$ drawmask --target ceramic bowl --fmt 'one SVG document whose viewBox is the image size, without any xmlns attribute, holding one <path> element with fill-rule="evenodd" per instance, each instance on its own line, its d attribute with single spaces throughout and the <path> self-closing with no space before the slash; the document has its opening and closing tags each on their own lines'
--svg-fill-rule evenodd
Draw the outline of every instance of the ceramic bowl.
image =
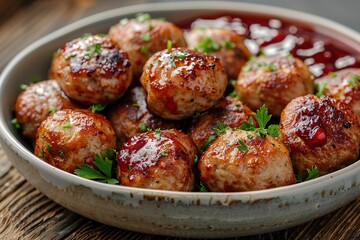
<svg viewBox="0 0 360 240">
<path fill-rule="evenodd" d="M 165 3 L 129 6 L 97 14 L 69 25 L 37 41 L 22 51 L 10 62 L 1 75 L 0 84 L 0 134 L 1 144 L 12 163 L 29 182 L 52 200 L 71 210 L 84 216 L 102 223 L 128 230 L 161 235 L 189 237 L 204 237 L 208 238 L 240 236 L 264 233 L 291 227 L 317 218 L 345 205 L 360 196 L 360 161 L 338 171 L 308 182 L 268 190 L 236 193 L 191 193 L 154 190 L 108 185 L 84 179 L 62 171 L 45 163 L 36 157 L 13 128 L 11 123 L 15 100 L 19 92 L 19 85 L 27 82 L 30 76 L 46 77 L 53 52 L 66 42 L 77 37 L 84 32 L 106 32 L 110 26 L 118 22 L 121 18 L 132 17 L 139 12 L 148 12 L 154 17 L 164 17 L 174 23 L 200 15 L 211 15 L 220 11 L 238 15 L 245 14 L 254 14 L 289 20 L 304 25 L 310 25 L 318 32 L 335 35 L 345 43 L 360 48 L 360 34 L 334 22 L 308 14 L 285 9 L 251 4 L 228 2 L 201 2 Z"/>
</svg>

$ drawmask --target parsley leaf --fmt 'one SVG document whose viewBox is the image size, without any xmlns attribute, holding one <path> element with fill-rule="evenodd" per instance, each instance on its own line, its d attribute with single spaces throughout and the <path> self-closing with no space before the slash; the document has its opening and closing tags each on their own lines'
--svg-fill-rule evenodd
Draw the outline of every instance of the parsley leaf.
<svg viewBox="0 0 360 240">
<path fill-rule="evenodd" d="M 204 39 L 197 44 L 194 48 L 195 51 L 200 51 L 206 54 L 210 53 L 211 52 L 216 51 L 220 49 L 220 46 L 216 41 L 209 37 L 205 37 Z"/>
<path fill-rule="evenodd" d="M 139 13 L 135 15 L 137 21 L 141 22 L 141 23 L 151 20 L 151 18 L 150 14 L 146 13 Z"/>
<path fill-rule="evenodd" d="M 95 154 L 95 159 L 93 163 L 97 169 L 96 169 L 92 167 L 87 164 L 79 164 L 77 169 L 75 169 L 74 173 L 79 176 L 85 178 L 92 180 L 96 180 L 104 183 L 113 184 L 117 184 L 118 180 L 114 178 L 113 179 L 112 173 L 113 163 L 116 156 L 116 152 L 113 150 L 107 149 L 101 154 Z"/>
<path fill-rule="evenodd" d="M 104 110 L 106 106 L 106 104 L 98 104 L 90 106 L 90 109 L 93 113 Z"/>
<path fill-rule="evenodd" d="M 141 37 L 144 41 L 148 42 L 151 41 L 151 37 L 150 33 L 145 33 L 141 35 Z"/>
<path fill-rule="evenodd" d="M 316 96 L 321 97 L 319 96 L 323 95 L 324 91 L 326 87 L 327 83 L 326 81 L 320 81 L 322 82 L 315 83 Z"/>
<path fill-rule="evenodd" d="M 17 130 L 21 128 L 21 127 L 17 119 L 18 118 L 13 118 L 11 121 L 13 128 Z"/>
<path fill-rule="evenodd" d="M 148 53 L 148 48 L 146 46 L 142 45 L 141 44 L 140 51 L 143 53 Z"/>
<path fill-rule="evenodd" d="M 334 72 L 330 72 L 329 71 L 328 76 L 334 77 L 337 77 L 337 74 Z"/>
<path fill-rule="evenodd" d="M 139 125 L 139 128 L 141 132 L 145 132 L 146 130 L 146 124 L 143 122 L 142 121 Z"/>
<path fill-rule="evenodd" d="M 198 164 L 199 159 L 197 155 L 195 155 L 194 159 L 194 163 L 197 164 Z"/>
<path fill-rule="evenodd" d="M 319 175 L 318 170 L 316 166 L 312 166 L 312 168 L 310 169 L 306 169 L 306 170 L 308 174 L 308 175 L 303 181 L 303 178 L 301 174 L 299 172 L 296 177 L 297 183 L 298 183 L 311 180 L 317 178 Z"/>
<path fill-rule="evenodd" d="M 265 137 L 266 133 L 276 138 L 279 134 L 279 125 L 272 124 L 267 129 L 266 126 L 269 121 L 270 121 L 271 117 L 272 116 L 268 114 L 268 111 L 265 105 L 264 105 L 257 110 L 256 114 L 253 115 L 254 117 L 257 121 L 259 125 L 259 128 L 256 128 L 253 123 L 252 119 L 250 117 L 249 123 L 248 121 L 244 121 L 243 123 L 240 127 L 240 129 L 248 131 L 253 131 L 259 134 L 259 137 Z"/>
<path fill-rule="evenodd" d="M 155 132 L 154 137 L 158 140 L 162 139 L 161 138 L 160 133 L 161 135 L 161 132 L 159 128 L 158 128 L 154 130 L 156 131 Z"/>
<path fill-rule="evenodd" d="M 159 155 L 163 157 L 168 156 L 168 153 L 164 150 L 166 149 L 161 149 L 159 153 Z"/>
<path fill-rule="evenodd" d="M 225 133 L 226 130 L 230 128 L 222 122 L 218 121 L 217 122 L 217 127 L 212 129 L 214 130 L 214 132 L 218 135 Z"/>
<path fill-rule="evenodd" d="M 168 40 L 167 43 L 167 49 L 169 52 L 172 48 L 172 44 L 171 40 Z"/>
<path fill-rule="evenodd" d="M 195 112 L 192 116 L 193 119 L 196 119 L 200 117 L 201 115 L 201 113 L 199 112 Z"/>
<path fill-rule="evenodd" d="M 209 192 L 209 191 L 205 185 L 201 180 L 200 182 L 200 190 L 198 191 L 203 192 Z"/>
<path fill-rule="evenodd" d="M 241 140 L 238 141 L 239 145 L 237 146 L 236 147 L 236 148 L 244 152 L 246 152 L 248 150 L 247 146 L 245 142 Z"/>
<path fill-rule="evenodd" d="M 208 147 L 216 138 L 214 135 L 210 135 L 207 140 L 201 147 L 201 149 L 200 147 L 201 151 L 205 151 Z"/>
</svg>

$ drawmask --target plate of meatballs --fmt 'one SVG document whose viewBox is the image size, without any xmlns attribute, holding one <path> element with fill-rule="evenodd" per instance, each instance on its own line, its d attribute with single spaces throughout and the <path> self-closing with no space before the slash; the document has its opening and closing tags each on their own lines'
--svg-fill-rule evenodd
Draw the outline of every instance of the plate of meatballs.
<svg viewBox="0 0 360 240">
<path fill-rule="evenodd" d="M 342 206 L 360 196 L 360 47 L 359 34 L 336 23 L 304 13 L 254 4 L 211 2 L 205 6 L 202 1 L 189 4 L 169 3 L 139 5 L 116 9 L 86 18 L 63 28 L 37 41 L 17 55 L 1 75 L 0 94 L 4 100 L 1 107 L 0 136 L 1 142 L 9 158 L 27 180 L 50 198 L 67 208 L 99 222 L 134 231 L 172 236 L 195 237 L 225 237 L 251 235 L 291 227 L 321 216 Z"/>
</svg>

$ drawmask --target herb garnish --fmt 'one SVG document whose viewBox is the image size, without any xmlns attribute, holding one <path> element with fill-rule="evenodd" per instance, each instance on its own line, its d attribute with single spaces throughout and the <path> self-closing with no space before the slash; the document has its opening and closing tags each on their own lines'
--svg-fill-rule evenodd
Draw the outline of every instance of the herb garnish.
<svg viewBox="0 0 360 240">
<path fill-rule="evenodd" d="M 139 125 L 139 128 L 141 132 L 145 132 L 146 130 L 146 124 L 143 122 L 142 121 Z"/>
<path fill-rule="evenodd" d="M 270 121 L 271 117 L 272 116 L 268 114 L 268 111 L 265 105 L 264 105 L 257 110 L 256 114 L 252 114 L 257 121 L 259 125 L 259 128 L 256 128 L 253 123 L 252 119 L 251 117 L 248 123 L 248 121 L 244 121 L 242 125 L 241 124 L 240 129 L 248 131 L 253 131 L 259 134 L 259 137 L 262 138 L 266 136 L 266 134 L 268 134 L 276 138 L 279 134 L 279 130 L 280 126 L 276 124 L 272 124 L 267 127 L 269 128 L 266 128 L 267 123 Z"/>
<path fill-rule="evenodd" d="M 141 45 L 140 47 L 140 51 L 143 53 L 148 53 L 148 49 L 145 45 Z"/>
<path fill-rule="evenodd" d="M 90 109 L 93 113 L 104 110 L 106 106 L 106 104 L 98 104 L 90 106 Z"/>
<path fill-rule="evenodd" d="M 351 78 L 353 79 L 348 80 L 349 85 L 353 88 L 355 87 L 355 84 L 359 84 L 360 86 L 360 76 L 356 74 L 352 73 L 351 74 Z"/>
<path fill-rule="evenodd" d="M 317 178 L 319 174 L 318 172 L 318 168 L 316 166 L 312 166 L 312 168 L 310 169 L 307 168 L 306 170 L 308 175 L 304 180 L 302 176 L 300 173 L 297 174 L 296 179 L 297 183 L 298 183 L 310 180 Z"/>
<path fill-rule="evenodd" d="M 210 135 L 207 140 L 201 147 L 201 149 L 200 147 L 201 151 L 205 151 L 208 147 L 216 138 L 214 135 Z"/>
<path fill-rule="evenodd" d="M 238 145 L 235 147 L 243 152 L 246 152 L 248 149 L 246 143 L 242 140 L 238 140 L 239 145 Z"/>
<path fill-rule="evenodd" d="M 277 66 L 274 64 L 269 64 L 265 69 L 265 71 L 271 71 L 269 72 L 276 71 L 277 70 Z"/>
<path fill-rule="evenodd" d="M 159 155 L 163 157 L 168 156 L 168 153 L 163 149 L 161 149 L 159 153 Z"/>
<path fill-rule="evenodd" d="M 154 137 L 158 140 L 162 139 L 161 138 L 160 134 L 161 134 L 160 128 L 156 128 L 158 129 L 155 129 L 155 132 Z"/>
<path fill-rule="evenodd" d="M 144 41 L 148 42 L 151 41 L 151 34 L 149 33 L 145 33 L 141 35 L 141 37 Z"/>
<path fill-rule="evenodd" d="M 218 126 L 214 128 L 213 127 L 213 131 L 218 135 L 225 133 L 226 130 L 230 128 L 227 125 L 220 121 L 217 121 L 216 125 Z"/>
<path fill-rule="evenodd" d="M 328 76 L 334 77 L 337 77 L 337 74 L 334 72 L 330 72 L 329 71 Z"/>
<path fill-rule="evenodd" d="M 171 40 L 167 40 L 167 49 L 169 52 L 172 48 L 172 41 Z"/>
<path fill-rule="evenodd" d="M 195 112 L 192 116 L 193 119 L 196 119 L 200 117 L 201 115 L 201 113 L 199 112 Z"/>
<path fill-rule="evenodd" d="M 199 160 L 198 156 L 196 154 L 194 158 L 194 163 L 197 164 Z"/>
<path fill-rule="evenodd" d="M 326 87 L 327 83 L 326 81 L 320 81 L 322 82 L 315 83 L 316 96 L 320 97 L 320 96 L 324 94 L 324 91 Z"/>
<path fill-rule="evenodd" d="M 21 127 L 17 119 L 18 118 L 13 118 L 11 121 L 13 128 L 17 130 L 21 128 Z"/>
<path fill-rule="evenodd" d="M 151 19 L 151 18 L 150 14 L 146 13 L 139 13 L 135 15 L 137 21 L 141 22 L 142 23 L 146 21 L 152 20 Z"/>
<path fill-rule="evenodd" d="M 118 180 L 113 177 L 112 174 L 112 170 L 114 162 L 116 157 L 116 153 L 115 150 L 112 150 L 108 149 L 106 150 L 100 154 L 95 154 L 95 159 L 93 163 L 97 169 L 96 169 L 92 167 L 87 164 L 79 164 L 77 169 L 75 169 L 74 173 L 79 176 L 88 179 L 110 184 L 117 184 Z"/>
<path fill-rule="evenodd" d="M 200 182 L 200 187 L 199 191 L 202 192 L 209 192 L 209 191 L 205 185 L 201 180 Z"/>
<path fill-rule="evenodd" d="M 62 127 L 65 128 L 71 128 L 72 126 L 70 122 L 67 122 L 63 124 Z"/>
<path fill-rule="evenodd" d="M 51 106 L 49 112 L 51 114 L 53 114 L 57 112 L 57 108 L 53 106 Z"/>
<path fill-rule="evenodd" d="M 225 40 L 220 44 L 224 47 L 229 48 L 235 48 L 235 44 L 233 43 L 229 40 Z"/>
<path fill-rule="evenodd" d="M 220 49 L 220 46 L 216 41 L 209 37 L 205 37 L 204 39 L 197 44 L 194 48 L 195 51 L 200 51 L 206 54 L 210 53 L 211 52 L 216 51 Z"/>
</svg>

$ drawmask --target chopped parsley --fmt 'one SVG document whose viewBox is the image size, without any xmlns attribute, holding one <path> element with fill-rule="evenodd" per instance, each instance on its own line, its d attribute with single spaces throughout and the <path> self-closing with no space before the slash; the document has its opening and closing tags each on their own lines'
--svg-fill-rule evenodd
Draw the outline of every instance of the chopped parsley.
<svg viewBox="0 0 360 240">
<path fill-rule="evenodd" d="M 197 164 L 198 164 L 199 159 L 197 155 L 195 155 L 194 159 L 194 163 Z"/>
<path fill-rule="evenodd" d="M 51 148 L 50 144 L 46 144 L 46 149 L 49 154 L 52 154 Z"/>
<path fill-rule="evenodd" d="M 216 138 L 216 136 L 212 135 L 210 135 L 207 140 L 201 147 L 201 149 L 200 147 L 201 151 L 205 151 L 208 147 Z"/>
<path fill-rule="evenodd" d="M 141 35 L 141 37 L 144 41 L 148 42 L 151 41 L 151 34 L 149 33 L 145 33 Z"/>
<path fill-rule="evenodd" d="M 93 34 L 89 33 L 83 33 L 81 36 L 81 38 L 84 38 L 89 37 Z"/>
<path fill-rule="evenodd" d="M 21 84 L 20 87 L 21 90 L 24 90 L 28 87 L 30 86 L 27 84 Z"/>
<path fill-rule="evenodd" d="M 172 48 L 172 41 L 171 40 L 167 40 L 167 49 L 169 52 Z"/>
<path fill-rule="evenodd" d="M 266 55 L 265 52 L 264 48 L 260 48 L 258 54 L 260 56 L 265 56 Z"/>
<path fill-rule="evenodd" d="M 72 126 L 70 122 L 67 122 L 61 126 L 64 128 L 71 128 Z"/>
<path fill-rule="evenodd" d="M 301 183 L 302 182 L 311 180 L 317 178 L 319 175 L 318 170 L 316 166 L 312 166 L 312 168 L 310 169 L 306 169 L 308 175 L 304 180 L 301 174 L 299 173 L 297 174 L 296 179 L 297 183 Z"/>
<path fill-rule="evenodd" d="M 93 113 L 101 111 L 105 109 L 106 105 L 107 104 L 98 104 L 90 106 L 90 109 Z"/>
<path fill-rule="evenodd" d="M 196 119 L 200 117 L 201 115 L 201 113 L 199 112 L 195 112 L 192 116 L 193 119 Z"/>
<path fill-rule="evenodd" d="M 99 33 L 95 35 L 102 37 L 107 37 L 109 35 L 104 33 L 103 33 Z"/>
<path fill-rule="evenodd" d="M 168 156 L 168 153 L 163 149 L 161 149 L 159 153 L 159 155 L 163 157 Z"/>
<path fill-rule="evenodd" d="M 49 112 L 51 114 L 53 114 L 57 112 L 57 108 L 53 106 L 51 106 Z"/>
<path fill-rule="evenodd" d="M 93 163 L 97 169 L 96 169 L 92 167 L 87 164 L 79 164 L 77 169 L 75 169 L 74 173 L 79 176 L 88 179 L 110 184 L 117 184 L 118 180 L 114 177 L 113 176 L 113 171 L 112 171 L 116 156 L 116 154 L 115 150 L 112 150 L 108 149 L 106 150 L 100 154 L 95 154 L 95 159 Z"/>
<path fill-rule="evenodd" d="M 129 19 L 127 18 L 123 18 L 125 19 L 122 19 L 119 21 L 120 25 L 125 25 L 129 23 Z"/>
<path fill-rule="evenodd" d="M 216 41 L 209 37 L 206 37 L 196 45 L 194 49 L 196 51 L 200 51 L 206 54 L 210 53 L 211 52 L 216 51 L 220 49 L 220 46 Z"/>
<path fill-rule="evenodd" d="M 243 151 L 241 152 L 245 152 L 249 149 L 248 148 L 246 144 L 243 140 L 239 140 L 238 143 L 240 144 L 236 146 L 237 149 Z"/>
<path fill-rule="evenodd" d="M 334 72 L 330 72 L 329 71 L 328 76 L 334 77 L 337 77 L 337 74 Z"/>
<path fill-rule="evenodd" d="M 148 53 L 148 49 L 145 45 L 141 45 L 140 50 L 142 53 Z"/>
<path fill-rule="evenodd" d="M 352 73 L 351 74 L 351 79 L 349 80 L 348 81 L 349 84 L 353 89 L 357 83 L 358 84 L 360 85 L 360 76 L 356 74 Z"/>
<path fill-rule="evenodd" d="M 17 130 L 21 128 L 21 127 L 17 119 L 18 118 L 13 118 L 11 121 L 13 128 Z"/>
<path fill-rule="evenodd" d="M 136 103 L 133 103 L 132 106 L 135 107 L 140 107 L 140 104 Z"/>
<path fill-rule="evenodd" d="M 205 185 L 201 180 L 200 182 L 200 187 L 199 191 L 202 192 L 209 192 L 209 191 Z"/>
<path fill-rule="evenodd" d="M 154 28 L 152 24 L 150 22 L 148 25 L 149 32 L 150 31 Z"/>
<path fill-rule="evenodd" d="M 41 80 L 41 78 L 37 76 L 35 77 L 33 77 L 31 81 L 31 83 L 35 83 L 33 84 L 40 82 Z"/>
<path fill-rule="evenodd" d="M 229 48 L 235 48 L 235 44 L 233 43 L 229 40 L 225 40 L 220 44 L 224 47 Z"/>
<path fill-rule="evenodd" d="M 63 150 L 59 150 L 59 154 L 62 158 L 63 157 L 65 156 L 65 152 Z"/>
<path fill-rule="evenodd" d="M 321 96 L 324 94 L 324 91 L 327 85 L 327 82 L 325 81 L 320 81 L 322 82 L 315 83 L 316 96 L 320 97 Z"/>
<path fill-rule="evenodd" d="M 272 72 L 277 70 L 277 66 L 274 64 L 269 64 L 265 69 L 265 71 L 269 71 Z"/>
<path fill-rule="evenodd" d="M 139 128 L 141 132 L 145 132 L 147 127 L 145 123 L 143 122 L 142 122 L 139 124 Z"/>
<path fill-rule="evenodd" d="M 220 121 L 217 121 L 216 125 L 217 125 L 214 129 L 213 127 L 213 131 L 218 135 L 225 133 L 226 130 L 230 128 L 227 125 Z"/>
<path fill-rule="evenodd" d="M 273 124 L 269 125 L 267 129 L 266 126 L 269 121 L 270 121 L 271 117 L 272 116 L 268 114 L 268 111 L 265 105 L 264 105 L 257 110 L 256 114 L 253 115 L 257 121 L 260 127 L 256 128 L 253 123 L 252 118 L 250 118 L 250 121 L 244 121 L 242 125 L 241 124 L 240 129 L 248 131 L 253 131 L 259 134 L 259 137 L 263 138 L 264 137 L 268 134 L 276 138 L 279 134 L 280 125 Z"/>
<path fill-rule="evenodd" d="M 86 50 L 88 51 L 85 54 L 85 59 L 87 59 L 87 60 L 91 58 L 95 53 L 100 54 L 102 53 L 101 47 L 101 43 L 96 43 L 91 46 L 87 46 Z"/>
<path fill-rule="evenodd" d="M 155 132 L 154 137 L 158 140 L 162 139 L 161 138 L 160 133 L 161 135 L 161 131 L 158 127 L 156 130 L 155 128 Z"/>
<path fill-rule="evenodd" d="M 78 54 L 75 53 L 71 54 L 65 57 L 65 60 L 68 60 L 77 56 L 77 55 Z"/>
<path fill-rule="evenodd" d="M 137 13 L 135 16 L 136 20 L 141 23 L 143 23 L 147 21 L 151 20 L 151 15 L 147 13 Z"/>
</svg>

